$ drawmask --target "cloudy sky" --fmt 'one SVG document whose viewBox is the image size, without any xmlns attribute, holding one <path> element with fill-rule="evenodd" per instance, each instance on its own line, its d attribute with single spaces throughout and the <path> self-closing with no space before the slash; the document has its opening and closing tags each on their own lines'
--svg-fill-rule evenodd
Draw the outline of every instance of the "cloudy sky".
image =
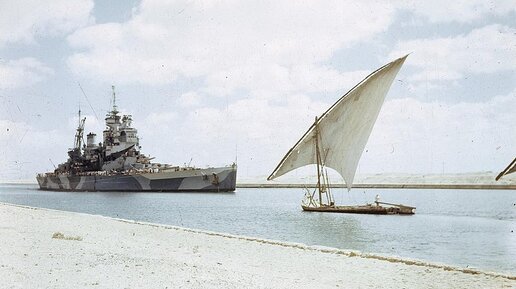
<svg viewBox="0 0 516 289">
<path fill-rule="evenodd" d="M 122 1 L 62 0 L 48 1 L 0 1 L 0 180 L 33 179 L 36 173 L 53 170 L 52 163 L 65 162 L 67 149 L 72 146 L 79 106 L 87 117 L 86 130 L 101 134 L 105 113 L 110 107 L 110 85 L 116 85 L 119 109 L 134 116 L 134 125 L 139 131 L 143 152 L 156 157 L 156 161 L 200 166 L 229 164 L 238 158 L 240 178 L 267 176 L 315 118 L 356 83 L 376 68 L 407 53 L 411 53 L 390 91 L 359 165 L 358 174 L 397 172 L 444 173 L 500 171 L 516 156 L 516 5 L 514 1 L 234 1 L 166 1 L 162 0 Z"/>
</svg>

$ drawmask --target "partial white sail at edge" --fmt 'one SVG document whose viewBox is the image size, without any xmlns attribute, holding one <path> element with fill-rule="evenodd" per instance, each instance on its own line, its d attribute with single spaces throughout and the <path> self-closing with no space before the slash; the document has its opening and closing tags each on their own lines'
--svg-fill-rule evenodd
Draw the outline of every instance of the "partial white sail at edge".
<svg viewBox="0 0 516 289">
<path fill-rule="evenodd" d="M 516 157 L 505 169 L 496 176 L 495 180 L 497 181 L 502 177 L 509 174 L 516 173 Z"/>
<path fill-rule="evenodd" d="M 323 165 L 337 171 L 343 178 L 349 190 L 352 184 L 359 161 L 375 122 L 382 106 L 387 93 L 394 79 L 408 55 L 406 55 L 380 68 L 368 76 L 343 96 L 318 119 L 319 144 Z M 297 168 L 316 163 L 315 140 L 315 123 L 308 130 L 304 135 L 289 151 L 267 179 L 271 180 Z"/>
</svg>

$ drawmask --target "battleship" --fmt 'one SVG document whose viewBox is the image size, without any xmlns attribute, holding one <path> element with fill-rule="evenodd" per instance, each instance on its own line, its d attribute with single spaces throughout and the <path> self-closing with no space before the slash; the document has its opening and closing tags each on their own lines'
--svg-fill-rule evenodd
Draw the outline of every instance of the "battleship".
<svg viewBox="0 0 516 289">
<path fill-rule="evenodd" d="M 45 190 L 74 191 L 122 191 L 143 192 L 147 191 L 168 192 L 194 191 L 199 192 L 230 192 L 235 190 L 237 167 L 235 163 L 229 166 L 221 167 L 198 168 L 189 166 L 177 166 L 152 162 L 152 158 L 141 153 L 137 130 L 131 126 L 132 120 L 132 115 L 120 115 L 116 103 L 116 96 L 114 87 L 112 87 L 112 110 L 107 113 L 105 120 L 106 128 L 103 132 L 103 142 L 96 143 L 96 134 L 92 133 L 87 134 L 86 144 L 83 139 L 85 118 L 81 118 L 79 109 L 79 123 L 76 131 L 73 148 L 69 149 L 67 161 L 57 166 L 53 172 L 38 174 L 37 179 L 40 189 Z"/>
</svg>

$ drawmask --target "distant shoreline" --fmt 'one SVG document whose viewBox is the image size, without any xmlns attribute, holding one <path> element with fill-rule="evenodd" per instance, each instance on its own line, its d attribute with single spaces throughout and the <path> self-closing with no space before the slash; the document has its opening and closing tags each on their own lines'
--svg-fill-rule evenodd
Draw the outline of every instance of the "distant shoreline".
<svg viewBox="0 0 516 289">
<path fill-rule="evenodd" d="M 497 185 L 493 184 L 412 184 L 408 183 L 402 184 L 391 184 L 371 183 L 369 184 L 353 184 L 351 188 L 370 189 L 467 189 L 490 190 L 516 190 L 516 184 L 501 184 Z M 275 184 L 255 183 L 244 183 L 238 184 L 237 182 L 237 188 L 305 188 L 303 187 L 311 188 L 315 188 L 317 184 L 281 184 L 273 183 Z M 333 188 L 346 188 L 346 184 L 335 184 L 330 186 Z"/>
</svg>

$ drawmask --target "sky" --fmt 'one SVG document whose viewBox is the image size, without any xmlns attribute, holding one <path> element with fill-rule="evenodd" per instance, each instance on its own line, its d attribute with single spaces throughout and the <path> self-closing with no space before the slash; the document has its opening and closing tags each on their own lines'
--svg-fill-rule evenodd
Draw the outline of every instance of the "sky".
<svg viewBox="0 0 516 289">
<path fill-rule="evenodd" d="M 86 116 L 86 133 L 92 131 L 100 136 L 104 126 L 104 118 L 111 105 L 111 85 L 116 87 L 118 108 L 133 117 L 133 126 L 138 129 L 142 151 L 159 162 L 180 165 L 219 166 L 238 161 L 238 178 L 265 178 L 320 114 L 372 71 L 395 59 L 411 53 L 391 87 L 359 164 L 357 174 L 404 173 L 432 174 L 501 171 L 516 155 L 516 1 L 233 1 L 167 1 L 161 0 L 119 1 L 63 0 L 48 1 L 0 1 L 0 175 L 0 180 L 34 179 L 37 173 L 49 171 L 67 158 L 67 149 L 73 146 L 78 109 Z"/>
</svg>

